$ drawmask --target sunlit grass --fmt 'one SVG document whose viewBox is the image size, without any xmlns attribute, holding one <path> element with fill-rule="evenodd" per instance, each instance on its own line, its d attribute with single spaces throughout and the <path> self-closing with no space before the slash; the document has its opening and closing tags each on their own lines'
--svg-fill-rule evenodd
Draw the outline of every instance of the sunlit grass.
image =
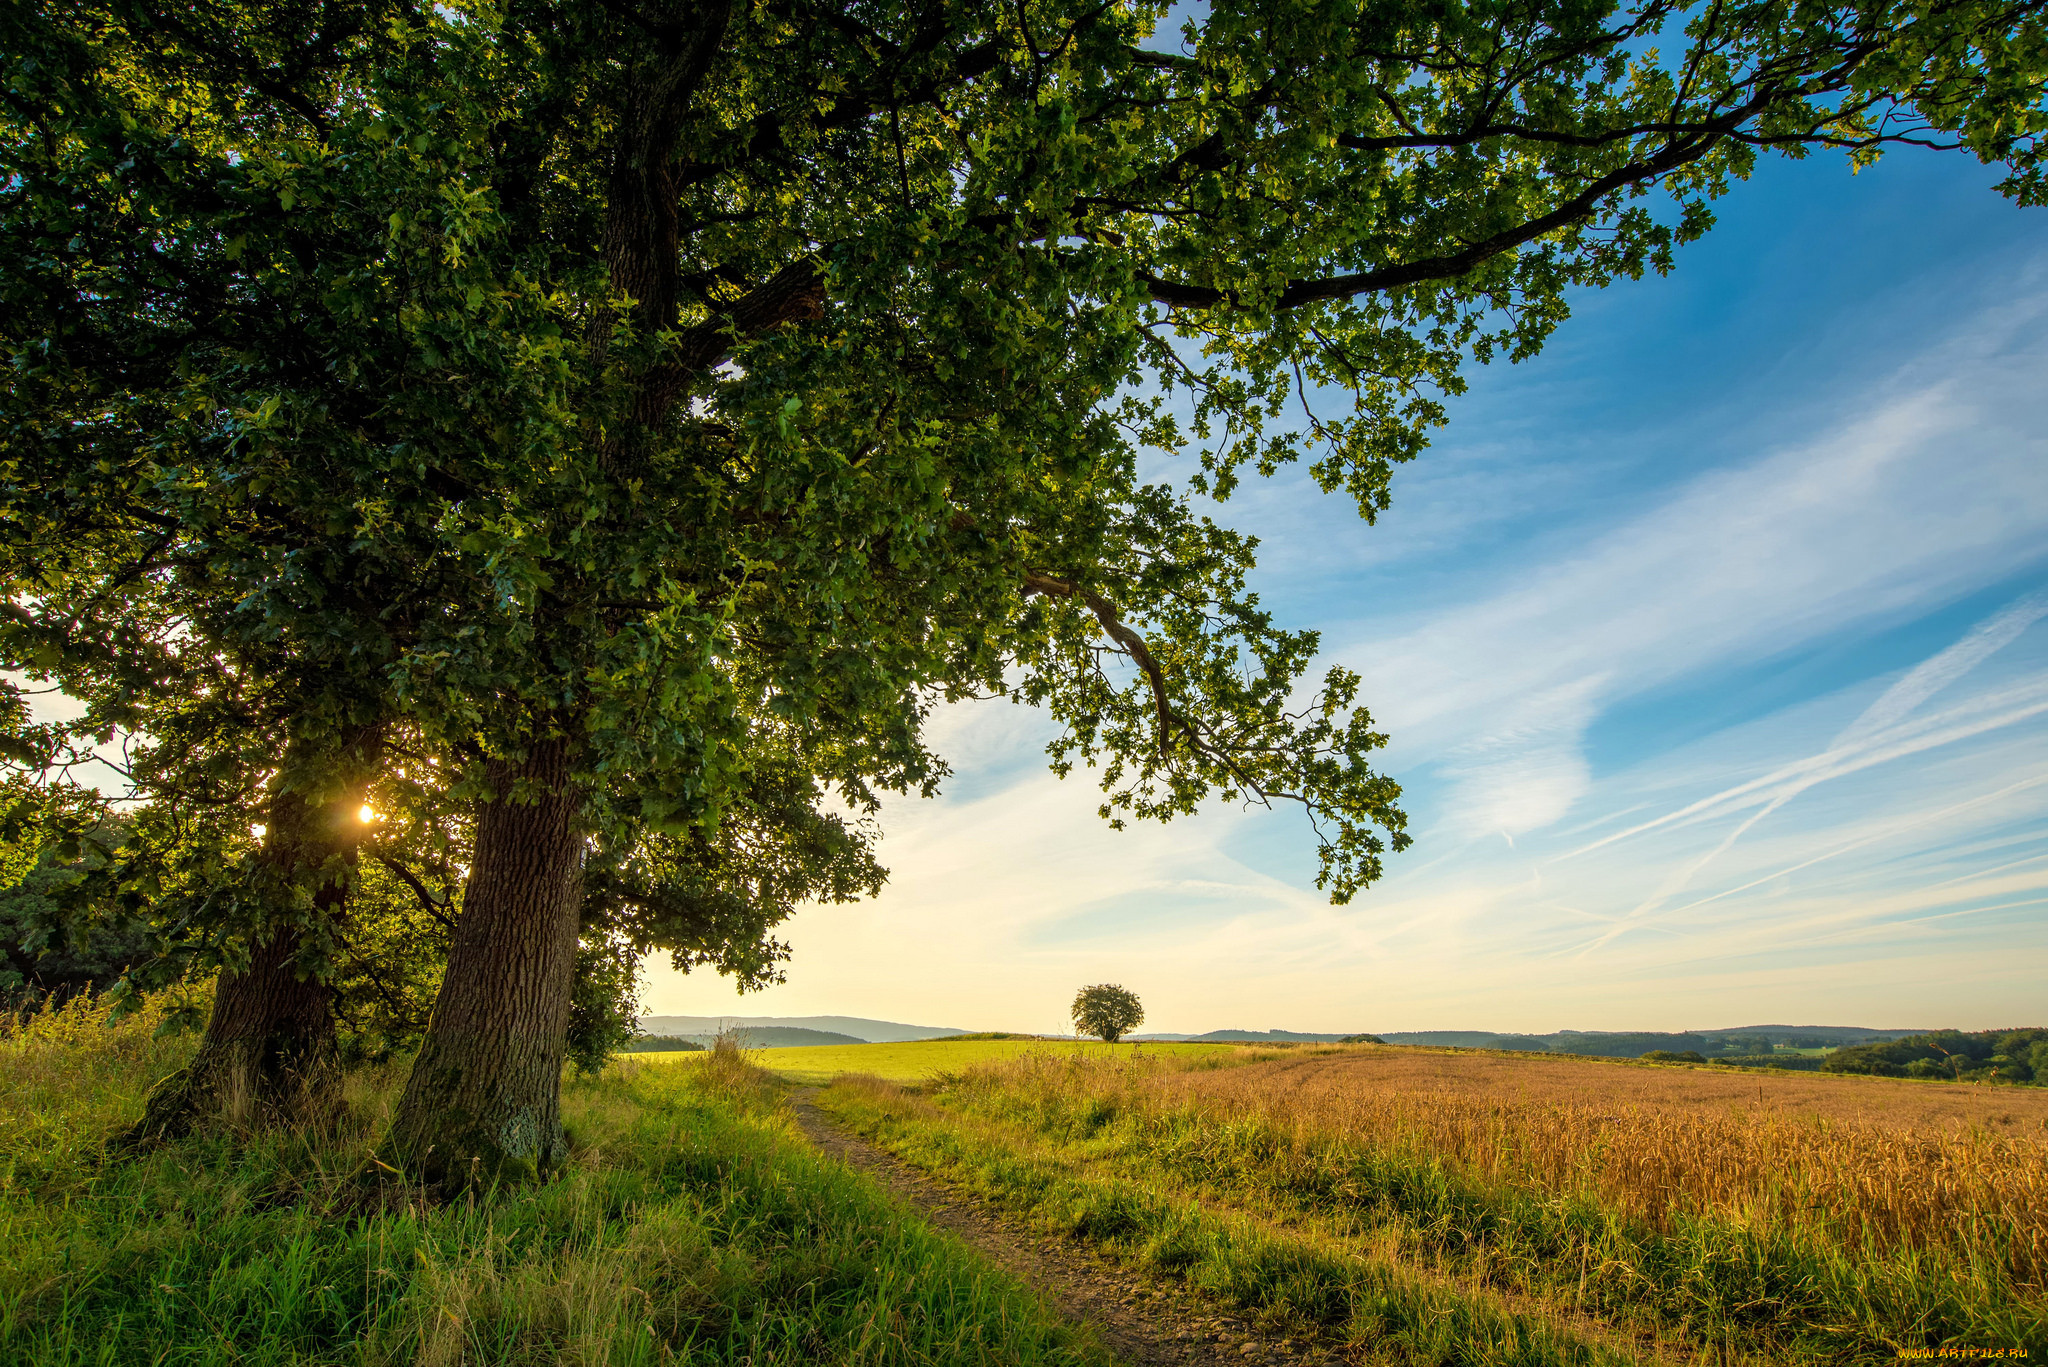
<svg viewBox="0 0 2048 1367">
<path fill-rule="evenodd" d="M 1015 1280 L 925 1224 L 863 1177 L 819 1155 L 794 1134 L 780 1086 L 730 1053 L 682 1070 L 630 1062 L 565 1086 L 564 1113 L 575 1148 L 572 1169 L 549 1183 L 439 1205 L 383 1176 L 369 1158 L 402 1078 L 398 1070 L 352 1076 L 345 1115 L 322 1132 L 229 1136 L 180 1143 L 136 1160 L 107 1160 L 104 1138 L 137 1115 L 147 1086 L 182 1062 L 190 1042 L 154 1038 L 148 1017 L 111 1027 L 89 1007 L 8 1032 L 0 1051 L 0 1362 L 304 1367 L 309 1364 L 749 1364 L 1004 1364 L 1087 1367 L 1107 1357 Z"/>
</svg>

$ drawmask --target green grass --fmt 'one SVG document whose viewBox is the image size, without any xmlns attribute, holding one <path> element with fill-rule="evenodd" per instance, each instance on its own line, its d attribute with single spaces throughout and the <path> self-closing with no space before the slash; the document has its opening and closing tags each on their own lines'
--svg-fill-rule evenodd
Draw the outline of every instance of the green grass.
<svg viewBox="0 0 2048 1367">
<path fill-rule="evenodd" d="M 2048 1347 L 2042 1297 L 1940 1251 L 1816 1245 L 1807 1231 L 1682 1219 L 1653 1228 L 1582 1197 L 1488 1184 L 1416 1152 L 1380 1153 L 1197 1107 L 1146 1107 L 1134 1080 L 1157 1069 L 1217 1069 L 1306 1051 L 1205 1044 L 1129 1047 L 998 1038 L 771 1050 L 751 1054 L 639 1056 L 564 1089 L 576 1160 L 558 1181 L 439 1205 L 379 1180 L 369 1158 L 402 1078 L 395 1068 L 351 1075 L 344 1119 L 322 1132 L 191 1140 L 137 1160 L 108 1161 L 104 1139 L 138 1113 L 149 1084 L 182 1064 L 191 1039 L 157 1038 L 150 1014 L 118 1026 L 78 1003 L 63 1012 L 0 1028 L 0 1363 L 276 1367 L 573 1363 L 587 1367 L 1006 1364 L 1016 1367 L 1108 1367 L 1105 1351 L 1035 1295 L 858 1174 L 819 1155 L 794 1132 L 784 1083 L 838 1080 L 821 1104 L 883 1145 L 1034 1222 L 1278 1331 L 1342 1343 L 1350 1362 L 1407 1367 L 1604 1367 L 1662 1359 L 1702 1367 L 1891 1362 L 1899 1348 Z"/>
<path fill-rule="evenodd" d="M 1164 1274 L 1178 1274 L 1174 1259 L 1192 1256 L 1187 1276 L 1246 1305 L 1341 1327 L 1355 1338 L 1422 1332 L 1376 1300 L 1363 1335 L 1354 1309 L 1332 1321 L 1333 1307 L 1357 1303 L 1357 1289 L 1328 1267 L 1287 1285 L 1249 1269 L 1272 1261 L 1272 1239 L 1299 1241 L 1303 1268 L 1321 1256 L 1367 1263 L 1389 1255 L 1465 1286 L 1493 1288 L 1622 1327 L 1653 1327 L 1702 1361 L 1823 1364 L 1891 1362 L 1902 1348 L 1946 1348 L 1962 1362 L 1971 1348 L 2048 1350 L 2048 1303 L 2006 1275 L 1996 1230 L 1955 1249 L 1844 1243 L 1814 1227 L 1682 1215 L 1655 1227 L 1582 1195 L 1490 1183 L 1458 1171 L 1423 1151 L 1383 1152 L 1191 1106 L 1148 1106 L 1126 1069 L 1013 1067 L 980 1069 L 932 1090 L 938 1103 L 848 1081 L 826 1093 L 825 1104 L 902 1154 Z M 1183 1228 L 1203 1228 L 1190 1254 L 1175 1251 Z M 1125 1211 L 1105 1221 L 1092 1210 Z"/>
<path fill-rule="evenodd" d="M 185 1044 L 150 1039 L 147 1028 L 78 1020 L 79 1029 L 0 1039 L 0 1363 L 285 1367 L 319 1364 L 748 1364 L 1013 1364 L 1017 1367 L 1107 1367 L 1107 1355 L 1022 1286 L 849 1169 L 821 1157 L 793 1133 L 781 1087 L 728 1059 L 686 1068 L 633 1063 L 567 1086 L 564 1103 L 577 1159 L 560 1180 L 444 1206 L 365 1185 L 363 1166 L 399 1079 L 394 1073 L 351 1078 L 348 1118 L 331 1132 L 186 1142 L 135 1162 L 102 1157 L 104 1135 L 137 1112 L 148 1083 L 179 1063 Z"/>
<path fill-rule="evenodd" d="M 1135 1050 L 1143 1056 L 1215 1056 L 1233 1059 L 1248 1052 L 1234 1045 L 1167 1042 L 1113 1045 L 1024 1039 L 943 1039 L 903 1043 L 793 1047 L 746 1051 L 750 1062 L 790 1081 L 800 1083 L 823 1083 L 848 1074 L 864 1074 L 890 1081 L 912 1083 L 931 1080 L 976 1066 L 1031 1055 L 1090 1058 L 1131 1057 Z M 647 1055 L 648 1062 L 688 1064 L 697 1054 Z"/>
</svg>

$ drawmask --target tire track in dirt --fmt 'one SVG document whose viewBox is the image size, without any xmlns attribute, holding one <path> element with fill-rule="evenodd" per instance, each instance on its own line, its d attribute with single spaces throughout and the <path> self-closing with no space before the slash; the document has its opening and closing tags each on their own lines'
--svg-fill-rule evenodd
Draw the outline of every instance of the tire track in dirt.
<svg viewBox="0 0 2048 1367">
<path fill-rule="evenodd" d="M 824 1153 L 862 1171 L 914 1206 L 928 1222 L 955 1235 L 999 1266 L 1041 1292 L 1053 1306 L 1075 1320 L 1092 1326 L 1121 1362 L 1137 1367 L 1219 1367 L 1223 1364 L 1274 1363 L 1332 1364 L 1340 1360 L 1320 1346 L 1289 1338 L 1277 1339 L 1262 1335 L 1242 1319 L 1219 1313 L 1198 1296 L 1109 1265 L 1071 1242 L 1049 1237 L 995 1211 L 989 1205 L 938 1181 L 835 1125 L 811 1100 L 818 1088 L 801 1088 L 792 1094 L 795 1118 L 803 1134 Z"/>
</svg>

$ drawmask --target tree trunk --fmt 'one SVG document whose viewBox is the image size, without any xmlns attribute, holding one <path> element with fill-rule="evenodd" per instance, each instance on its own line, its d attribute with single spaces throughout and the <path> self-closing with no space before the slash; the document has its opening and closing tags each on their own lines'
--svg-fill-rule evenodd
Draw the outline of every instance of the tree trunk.
<svg viewBox="0 0 2048 1367">
<path fill-rule="evenodd" d="M 285 1125 L 325 1119 L 335 1105 L 338 1081 L 336 1035 L 331 988 L 300 962 L 309 934 L 337 922 L 344 913 L 359 834 L 354 816 L 355 795 L 313 805 L 297 792 L 280 789 L 272 794 L 259 875 L 259 893 L 279 899 L 279 912 L 270 925 L 256 929 L 246 966 L 220 974 L 208 1026 L 192 1062 L 152 1091 L 143 1118 L 115 1140 L 116 1149 L 136 1149 L 217 1124 L 233 1128 Z M 324 867 L 329 875 L 312 893 L 310 918 L 289 908 L 302 877 Z M 374 759 L 374 739 L 360 759 Z M 295 767 L 288 752 L 286 773 Z"/>
<path fill-rule="evenodd" d="M 288 926 L 253 947 L 247 968 L 219 975 L 214 1007 L 200 1046 L 191 1063 L 152 1091 L 143 1118 L 116 1140 L 117 1149 L 137 1149 L 208 1127 L 265 1127 L 321 1118 L 332 1108 L 335 1091 L 335 1029 L 328 985 L 297 973 L 296 962 L 302 938 L 297 926 Z"/>
<path fill-rule="evenodd" d="M 431 1184 L 452 1191 L 480 1181 L 532 1179 L 562 1160 L 566 1145 L 559 1114 L 560 1084 L 574 975 L 584 849 L 580 821 L 583 793 L 570 781 L 570 747 L 560 739 L 536 743 L 524 761 L 493 761 L 488 771 L 495 798 L 479 807 L 471 869 L 446 970 L 424 1041 L 397 1110 L 387 1145 L 392 1155 Z"/>
</svg>

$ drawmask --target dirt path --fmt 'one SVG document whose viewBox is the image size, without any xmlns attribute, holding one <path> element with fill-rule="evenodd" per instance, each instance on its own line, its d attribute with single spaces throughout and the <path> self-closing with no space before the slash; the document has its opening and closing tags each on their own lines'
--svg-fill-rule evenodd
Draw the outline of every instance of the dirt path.
<svg viewBox="0 0 2048 1367">
<path fill-rule="evenodd" d="M 811 1102 L 817 1088 L 803 1088 L 792 1094 L 796 1118 L 805 1135 L 825 1153 L 862 1170 L 917 1207 L 927 1221 L 950 1232 L 1046 1296 L 1049 1302 L 1076 1320 L 1093 1326 L 1121 1362 L 1138 1367 L 1209 1367 L 1213 1365 L 1278 1362 L 1331 1363 L 1337 1360 L 1319 1347 L 1301 1341 L 1263 1336 L 1242 1319 L 1221 1315 L 1194 1295 L 1164 1288 L 1101 1261 L 1077 1244 L 1048 1237 L 1000 1214 L 977 1199 L 937 1181 L 838 1127 Z"/>
<path fill-rule="evenodd" d="M 811 1102 L 821 1088 L 807 1085 L 793 1094 L 797 1119 L 806 1136 L 827 1153 L 865 1171 L 917 1207 L 929 1222 L 947 1229 L 1041 1292 L 1075 1319 L 1093 1325 L 1123 1363 L 1184 1365 L 1297 1363 L 1305 1367 L 1334 1367 L 1343 1362 L 1379 1361 L 1379 1357 L 1347 1358 L 1344 1347 L 1311 1338 L 1285 1338 L 1260 1331 L 1244 1318 L 1220 1313 L 1195 1293 L 1146 1278 L 1101 1259 L 1079 1242 L 1048 1237 L 973 1195 L 956 1188 L 845 1131 Z M 1408 1264 L 1405 1275 L 1463 1297 L 1478 1298 L 1649 1367 L 1695 1367 L 1696 1347 L 1641 1326 L 1615 1324 L 1526 1295 L 1480 1285 Z M 1259 1213 L 1196 1198 L 1218 1214 L 1264 1222 Z"/>
</svg>

